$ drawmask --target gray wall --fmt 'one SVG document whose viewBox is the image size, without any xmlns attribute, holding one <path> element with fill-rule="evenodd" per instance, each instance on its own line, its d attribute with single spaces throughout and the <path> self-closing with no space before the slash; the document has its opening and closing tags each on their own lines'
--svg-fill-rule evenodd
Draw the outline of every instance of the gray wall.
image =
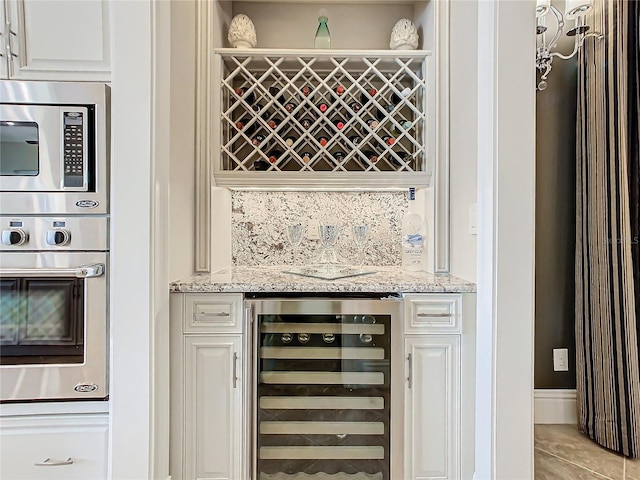
<svg viewBox="0 0 640 480">
<path fill-rule="evenodd" d="M 535 389 L 575 388 L 574 280 L 575 224 L 575 160 L 576 96 L 576 59 L 564 60 L 556 58 L 548 80 L 548 88 L 544 91 L 537 92 L 536 196 L 536 284 L 535 319 Z M 553 372 L 553 348 L 569 348 L 569 372 Z M 565 36 L 560 42 L 560 51 L 566 53 L 571 51 L 572 41 Z M 553 2 L 563 12 L 563 2 Z"/>
</svg>

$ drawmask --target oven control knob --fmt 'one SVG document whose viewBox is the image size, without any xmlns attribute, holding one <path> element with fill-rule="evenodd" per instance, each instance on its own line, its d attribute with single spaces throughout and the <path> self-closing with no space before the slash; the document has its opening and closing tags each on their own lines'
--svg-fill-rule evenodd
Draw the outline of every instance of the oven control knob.
<svg viewBox="0 0 640 480">
<path fill-rule="evenodd" d="M 1 237 L 2 242 L 4 245 L 15 246 L 19 246 L 23 244 L 28 241 L 28 234 L 24 230 L 20 229 L 13 229 L 9 230 L 3 230 Z"/>
<path fill-rule="evenodd" d="M 46 240 L 47 244 L 55 246 L 63 246 L 69 243 L 71 236 L 70 232 L 66 230 L 62 229 L 58 229 L 54 230 L 47 230 Z"/>
</svg>

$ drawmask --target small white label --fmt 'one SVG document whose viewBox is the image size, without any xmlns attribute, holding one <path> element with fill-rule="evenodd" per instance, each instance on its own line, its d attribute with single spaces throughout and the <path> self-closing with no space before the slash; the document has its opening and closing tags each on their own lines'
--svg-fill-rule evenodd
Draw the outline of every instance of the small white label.
<svg viewBox="0 0 640 480">
<path fill-rule="evenodd" d="M 553 355 L 554 371 L 569 371 L 568 358 L 568 349 L 564 348 L 564 349 L 553 349 Z"/>
</svg>

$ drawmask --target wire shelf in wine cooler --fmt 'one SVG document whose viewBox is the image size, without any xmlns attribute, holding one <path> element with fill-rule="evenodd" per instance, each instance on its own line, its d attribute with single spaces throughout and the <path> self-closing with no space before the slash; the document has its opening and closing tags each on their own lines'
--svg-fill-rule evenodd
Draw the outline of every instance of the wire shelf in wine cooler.
<svg viewBox="0 0 640 480">
<path fill-rule="evenodd" d="M 301 186 L 317 183 L 333 186 L 425 186 L 429 184 L 432 160 L 430 156 L 431 126 L 427 111 L 430 102 L 427 79 L 429 52 L 355 52 L 304 50 L 299 51 L 218 49 L 214 54 L 215 79 L 219 82 L 219 96 L 213 99 L 214 113 L 220 120 L 213 144 L 218 159 L 214 164 L 215 184 L 236 186 L 267 185 Z"/>
</svg>

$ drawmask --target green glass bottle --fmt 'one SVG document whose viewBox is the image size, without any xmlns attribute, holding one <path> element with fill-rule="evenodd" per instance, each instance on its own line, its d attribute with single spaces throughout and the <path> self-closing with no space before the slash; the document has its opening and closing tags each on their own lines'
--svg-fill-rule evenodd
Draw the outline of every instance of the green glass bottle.
<svg viewBox="0 0 640 480">
<path fill-rule="evenodd" d="M 327 25 L 328 19 L 326 16 L 321 16 L 318 18 L 319 24 L 316 32 L 315 39 L 315 48 L 322 49 L 330 49 L 331 47 L 330 33 Z"/>
</svg>

